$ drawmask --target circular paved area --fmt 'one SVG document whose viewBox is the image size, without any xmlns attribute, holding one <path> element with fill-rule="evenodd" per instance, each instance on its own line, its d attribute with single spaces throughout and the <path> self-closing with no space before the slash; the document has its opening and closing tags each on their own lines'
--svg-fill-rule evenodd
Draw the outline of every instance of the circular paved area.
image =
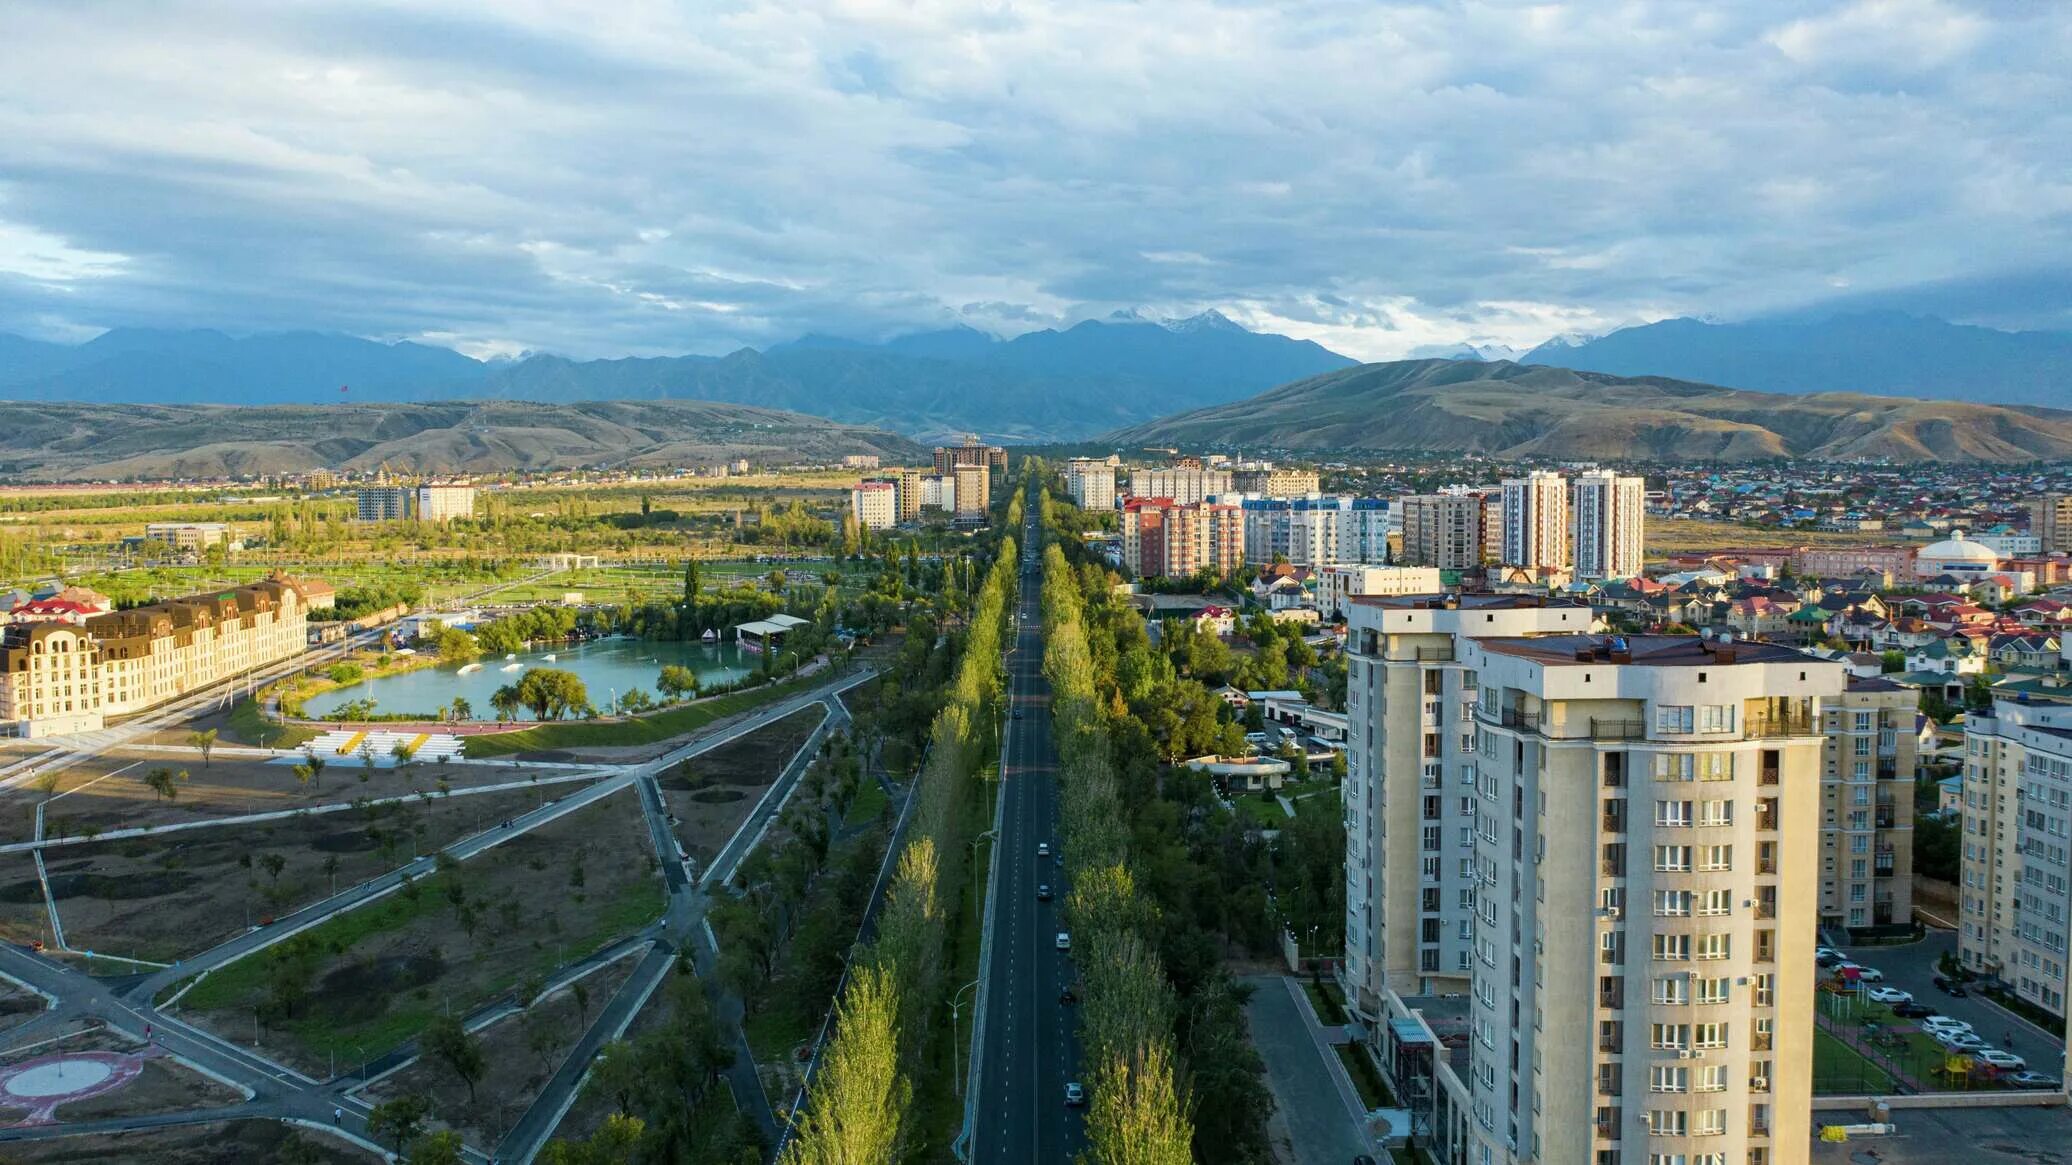
<svg viewBox="0 0 2072 1165">
<path fill-rule="evenodd" d="M 0 1106 L 27 1110 L 18 1125 L 53 1124 L 57 1107 L 114 1091 L 130 1083 L 142 1070 L 146 1058 L 141 1054 L 97 1051 L 52 1053 L 0 1069 Z"/>
</svg>

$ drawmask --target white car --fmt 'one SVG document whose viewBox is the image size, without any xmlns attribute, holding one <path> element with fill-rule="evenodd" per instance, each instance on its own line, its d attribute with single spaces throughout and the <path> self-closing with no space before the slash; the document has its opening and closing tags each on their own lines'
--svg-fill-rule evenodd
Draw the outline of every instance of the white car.
<svg viewBox="0 0 2072 1165">
<path fill-rule="evenodd" d="M 1071 948 L 1071 938 L 1068 932 L 1058 932 L 1056 936 L 1055 945 L 1057 950 L 1064 951 L 1069 951 Z"/>
<path fill-rule="evenodd" d="M 1853 971 L 1857 981 L 1871 983 L 1883 982 L 1884 977 L 1882 972 L 1876 969 L 1851 962 L 1845 961 L 1834 965 L 1832 970 L 1838 978 L 1848 978 L 1848 973 Z"/>
<path fill-rule="evenodd" d="M 1985 1049 L 1988 1045 L 1973 1032 L 1945 1030 L 1931 1033 L 1932 1038 L 1944 1047 L 1954 1051 L 1970 1052 Z"/>
<path fill-rule="evenodd" d="M 1974 1030 L 1969 1022 L 1950 1016 L 1937 1014 L 1923 1018 L 1920 1022 L 1920 1028 L 1931 1033 L 1939 1031 L 1955 1031 L 1970 1032 Z"/>
<path fill-rule="evenodd" d="M 1979 1062 L 2004 1071 L 2020 1071 L 2026 1069 L 2026 1062 L 2022 1057 L 2002 1050 L 1987 1047 L 1972 1051 L 1973 1058 Z"/>
<path fill-rule="evenodd" d="M 1914 998 L 1909 992 L 1897 988 L 1878 986 L 1868 990 L 1867 995 L 1869 999 L 1875 1002 L 1887 1004 L 1894 1004 L 1912 1002 Z"/>
<path fill-rule="evenodd" d="M 1051 845 L 1047 842 L 1041 842 L 1037 848 L 1037 856 L 1040 858 L 1046 858 L 1051 856 Z"/>
</svg>

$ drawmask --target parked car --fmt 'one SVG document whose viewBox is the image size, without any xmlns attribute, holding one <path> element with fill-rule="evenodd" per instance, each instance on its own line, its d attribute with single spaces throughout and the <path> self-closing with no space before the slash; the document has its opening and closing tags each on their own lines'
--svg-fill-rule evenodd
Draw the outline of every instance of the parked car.
<svg viewBox="0 0 2072 1165">
<path fill-rule="evenodd" d="M 1953 1051 L 1972 1052 L 1983 1049 L 1989 1046 L 1972 1031 L 1943 1029 L 1930 1032 L 1931 1036 L 1936 1042 Z"/>
<path fill-rule="evenodd" d="M 1921 1027 L 1929 1031 L 1960 1031 L 1969 1032 L 1974 1030 L 1971 1024 L 1955 1017 L 1943 1015 L 1932 1015 L 1923 1020 Z"/>
<path fill-rule="evenodd" d="M 1075 1081 L 1065 1084 L 1065 1102 L 1067 1106 L 1074 1107 L 1083 1106 L 1086 1102 L 1086 1097 L 1082 1085 Z"/>
<path fill-rule="evenodd" d="M 1909 1001 L 1896 1004 L 1891 1008 L 1895 1017 L 1915 1019 L 1925 1019 L 1937 1016 L 1937 1012 L 1932 1007 L 1916 1002 Z"/>
<path fill-rule="evenodd" d="M 1832 969 L 1838 978 L 1848 979 L 1853 971 L 1856 981 L 1872 983 L 1882 982 L 1884 977 L 1879 970 L 1846 960 L 1833 965 Z"/>
<path fill-rule="evenodd" d="M 1818 946 L 1815 951 L 1816 963 L 1822 967 L 1829 967 L 1844 960 L 1844 956 L 1838 951 L 1832 948 L 1824 946 Z"/>
<path fill-rule="evenodd" d="M 1069 951 L 1071 948 L 1071 938 L 1069 932 L 1058 932 L 1056 936 L 1055 943 L 1056 949 L 1063 951 Z"/>
<path fill-rule="evenodd" d="M 2013 1087 L 2027 1089 L 2052 1090 L 2061 1089 L 2063 1085 L 2061 1079 L 2039 1072 L 2026 1070 L 2013 1073 L 2003 1078 L 2005 1083 Z"/>
<path fill-rule="evenodd" d="M 1881 986 L 1869 988 L 1867 994 L 1868 998 L 1875 1002 L 1890 1004 L 1904 1004 L 1912 1001 L 1913 997 L 1910 993 L 1898 988 Z"/>
<path fill-rule="evenodd" d="M 1051 888 L 1048 884 L 1039 884 L 1036 891 L 1036 896 L 1039 901 L 1050 901 L 1053 896 Z"/>
<path fill-rule="evenodd" d="M 2026 1061 L 2016 1054 L 1985 1046 L 1972 1052 L 1973 1058 L 1977 1061 L 2003 1071 L 2019 1071 L 2026 1070 Z"/>
<path fill-rule="evenodd" d="M 1953 997 L 1967 997 L 1968 993 L 1961 981 L 1945 975 L 1937 974 L 1932 978 L 1932 984 L 1939 990 Z"/>
</svg>

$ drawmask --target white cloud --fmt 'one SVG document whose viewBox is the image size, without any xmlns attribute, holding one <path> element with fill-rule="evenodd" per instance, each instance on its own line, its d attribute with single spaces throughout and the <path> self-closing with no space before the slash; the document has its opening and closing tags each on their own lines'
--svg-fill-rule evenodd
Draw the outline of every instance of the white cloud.
<svg viewBox="0 0 2072 1165">
<path fill-rule="evenodd" d="M 448 335 L 485 353 L 544 348 L 581 355 L 730 350 L 815 330 L 874 335 L 959 322 L 1010 333 L 1139 306 L 1167 315 L 1214 307 L 1366 356 L 1465 340 L 1512 344 L 1673 314 L 1741 315 L 1860 294 L 2066 266 L 2071 257 L 2072 9 L 1910 0 L 1715 6 L 1232 0 L 1048 0 L 866 0 L 579 3 L 572 0 L 428 0 L 414 5 L 216 3 L 129 10 L 121 22 L 59 4 L 9 14 L 9 67 L 0 73 L 0 170 L 11 182 L 0 225 L 0 330 L 133 324 L 333 328 L 387 337 Z"/>
</svg>

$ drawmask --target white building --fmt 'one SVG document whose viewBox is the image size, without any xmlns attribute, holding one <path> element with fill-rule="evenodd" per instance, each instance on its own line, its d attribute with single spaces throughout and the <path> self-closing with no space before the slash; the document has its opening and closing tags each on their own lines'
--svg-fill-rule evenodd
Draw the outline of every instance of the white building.
<svg viewBox="0 0 2072 1165">
<path fill-rule="evenodd" d="M 1182 505 L 1202 501 L 1232 492 L 1232 477 L 1228 470 L 1181 466 L 1137 469 L 1131 472 L 1129 490 L 1130 496 L 1148 498 L 1164 497 Z"/>
<path fill-rule="evenodd" d="M 2057 1015 L 2066 1015 L 2068 944 L 2072 937 L 2072 804 L 2072 706 L 1999 700 L 1991 713 L 1967 716 L 1963 779 L 1959 952 L 1965 966 L 1978 973 L 1998 977 L 2022 998 Z"/>
<path fill-rule="evenodd" d="M 898 487 L 896 483 L 884 481 L 865 481 L 851 489 L 851 505 L 858 527 L 868 530 L 886 530 L 896 525 L 898 520 Z"/>
<path fill-rule="evenodd" d="M 155 522 L 146 524 L 145 538 L 163 543 L 177 551 L 198 553 L 212 546 L 230 543 L 234 539 L 233 529 L 226 524 L 215 522 Z"/>
<path fill-rule="evenodd" d="M 1115 505 L 1115 474 L 1113 466 L 1105 459 L 1077 458 L 1068 460 L 1064 475 L 1067 491 L 1080 508 L 1086 510 L 1112 510 Z"/>
<path fill-rule="evenodd" d="M 1966 538 L 1963 530 L 1955 530 L 1950 539 L 1929 544 L 1917 552 L 1915 563 L 1916 575 L 1925 579 L 1948 575 L 1961 579 L 1981 579 L 1998 572 L 2000 555 L 1990 547 Z"/>
<path fill-rule="evenodd" d="M 419 521 L 441 523 L 456 519 L 470 519 L 475 515 L 477 491 L 473 485 L 447 483 L 422 485 L 416 489 L 414 498 L 415 516 Z"/>
<path fill-rule="evenodd" d="M 1573 488 L 1574 566 L 1579 579 L 1630 579 L 1641 573 L 1644 563 L 1645 479 L 1608 472 L 1589 472 L 1576 477 Z"/>
<path fill-rule="evenodd" d="M 927 475 L 920 479 L 920 509 L 956 510 L 956 477 L 948 475 Z"/>
<path fill-rule="evenodd" d="M 1346 993 L 1402 1095 L 1430 1097 L 1437 1158 L 1478 1163 L 1806 1162 L 1811 1131 L 1813 959 L 1820 854 L 1822 739 L 1816 705 L 1843 689 L 1842 667 L 1782 648 L 1669 636 L 1588 636 L 1589 610 L 1497 595 L 1354 600 L 1348 652 Z M 1428 1020 L 1443 1012 L 1458 1020 L 1464 1044 L 1438 1046 Z"/>
<path fill-rule="evenodd" d="M 1333 564 L 1317 570 L 1316 606 L 1326 619 L 1345 617 L 1350 607 L 1350 599 L 1362 596 L 1391 596 L 1439 593 L 1443 588 L 1440 571 L 1434 567 L 1389 566 L 1358 564 Z"/>
<path fill-rule="evenodd" d="M 1531 569 L 1548 568 L 1565 572 L 1573 569 L 1573 559 L 1570 553 L 1567 482 L 1558 472 L 1535 470 L 1525 477 L 1504 479 L 1501 484 L 1501 565 Z"/>
</svg>

